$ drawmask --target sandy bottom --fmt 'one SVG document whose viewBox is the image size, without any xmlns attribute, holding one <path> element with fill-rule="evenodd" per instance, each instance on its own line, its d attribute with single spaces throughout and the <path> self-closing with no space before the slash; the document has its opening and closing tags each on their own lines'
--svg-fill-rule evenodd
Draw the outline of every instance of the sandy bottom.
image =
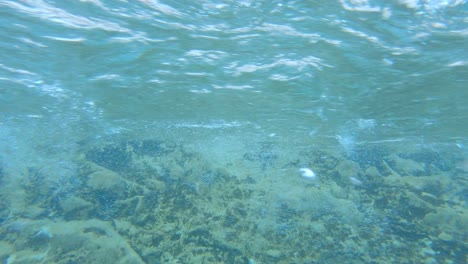
<svg viewBox="0 0 468 264">
<path fill-rule="evenodd" d="M 250 263 L 467 263 L 468 213 L 466 202 L 468 175 L 463 160 L 453 155 L 426 150 L 400 153 L 394 150 L 372 147 L 360 147 L 345 155 L 312 148 L 285 154 L 273 142 L 261 142 L 223 164 L 211 162 L 210 158 L 188 147 L 169 142 L 151 139 L 141 140 L 124 140 L 120 139 L 98 144 L 82 144 L 80 153 L 65 172 L 57 173 L 50 166 L 30 167 L 19 174 L 11 172 L 6 168 L 0 170 L 0 263 Z M 317 177 L 313 179 L 301 177 L 301 167 L 313 170 Z"/>
</svg>

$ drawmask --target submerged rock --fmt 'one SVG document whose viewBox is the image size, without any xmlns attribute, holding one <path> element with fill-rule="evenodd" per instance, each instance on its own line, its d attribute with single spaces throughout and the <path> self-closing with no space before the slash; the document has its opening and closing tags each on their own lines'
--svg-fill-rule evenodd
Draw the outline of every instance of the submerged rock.
<svg viewBox="0 0 468 264">
<path fill-rule="evenodd" d="M 94 172 L 88 176 L 87 185 L 93 190 L 97 192 L 109 192 L 114 194 L 120 197 L 124 196 L 126 187 L 125 180 L 121 176 L 114 172 L 106 169 L 102 169 Z"/>
<path fill-rule="evenodd" d="M 65 216 L 69 219 L 84 219 L 88 217 L 90 213 L 89 211 L 93 209 L 93 204 L 90 202 L 83 199 L 79 197 L 71 196 L 65 198 L 60 200 L 59 205 Z"/>
<path fill-rule="evenodd" d="M 425 174 L 425 167 L 420 163 L 411 159 L 406 159 L 393 155 L 389 161 L 389 163 L 393 165 L 392 168 L 400 174 L 400 175 L 405 176 L 411 175 L 414 176 L 420 176 Z"/>
<path fill-rule="evenodd" d="M 338 183 L 341 184 L 347 185 L 352 184 L 351 179 L 355 178 L 358 179 L 356 177 L 361 174 L 361 170 L 358 164 L 355 163 L 351 161 L 342 161 L 336 168 L 337 175 L 339 176 Z"/>
<path fill-rule="evenodd" d="M 459 230 L 465 230 L 468 225 L 468 209 L 462 208 L 438 207 L 433 213 L 427 214 L 424 218 L 424 222 L 433 227 L 444 231 L 449 234 L 456 235 L 460 235 Z"/>
</svg>

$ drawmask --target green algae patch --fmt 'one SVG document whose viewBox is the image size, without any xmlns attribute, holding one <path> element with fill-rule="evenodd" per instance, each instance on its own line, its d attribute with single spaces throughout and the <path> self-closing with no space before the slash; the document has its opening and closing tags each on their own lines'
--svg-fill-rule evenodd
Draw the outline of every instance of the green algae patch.
<svg viewBox="0 0 468 264">
<path fill-rule="evenodd" d="M 258 149 L 250 150 L 225 166 L 213 166 L 203 155 L 176 144 L 146 139 L 108 142 L 100 146 L 87 146 L 78 158 L 75 174 L 51 186 L 45 169 L 31 169 L 20 186 L 28 192 L 3 193 L 2 209 L 6 228 L 1 230 L 1 242 L 5 244 L 0 256 L 6 261 L 39 261 L 61 263 L 340 263 L 425 263 L 463 260 L 467 248 L 464 228 L 467 224 L 463 193 L 467 187 L 461 176 L 455 178 L 441 169 L 421 171 L 425 165 L 419 160 L 408 161 L 409 157 L 400 158 L 394 154 L 381 153 L 381 160 L 364 161 L 317 149 L 303 150 L 294 155 L 282 155 L 273 144 L 260 143 Z M 299 168 L 312 168 L 318 177 L 313 180 L 301 177 Z M 6 173 L 4 180 L 11 187 L 15 182 Z M 363 150 L 360 159 L 369 158 Z M 453 168 L 452 173 L 465 173 Z M 125 168 L 115 165 L 126 163 Z"/>
</svg>

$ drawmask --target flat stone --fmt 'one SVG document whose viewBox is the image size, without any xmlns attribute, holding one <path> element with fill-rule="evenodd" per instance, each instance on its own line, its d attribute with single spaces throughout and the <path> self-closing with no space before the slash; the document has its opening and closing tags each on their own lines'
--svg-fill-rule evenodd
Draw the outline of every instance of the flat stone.
<svg viewBox="0 0 468 264">
<path fill-rule="evenodd" d="M 78 211 L 89 209 L 92 207 L 92 203 L 83 199 L 79 197 L 71 196 L 70 196 L 60 200 L 59 205 L 65 214 L 72 214 Z"/>
<path fill-rule="evenodd" d="M 94 172 L 89 175 L 87 185 L 95 191 L 100 192 L 112 192 L 117 194 L 121 194 L 125 191 L 126 185 L 125 180 L 116 173 L 109 170 L 103 169 Z"/>
</svg>

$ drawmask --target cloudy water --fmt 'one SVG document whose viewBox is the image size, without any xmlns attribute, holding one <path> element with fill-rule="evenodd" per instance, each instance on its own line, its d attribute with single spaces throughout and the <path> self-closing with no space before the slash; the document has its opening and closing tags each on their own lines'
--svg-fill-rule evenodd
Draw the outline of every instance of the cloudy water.
<svg viewBox="0 0 468 264">
<path fill-rule="evenodd" d="M 262 1 L 176 1 L 162 0 L 108 1 L 90 0 L 58 1 L 0 0 L 0 254 L 0 262 L 9 263 L 463 263 L 467 261 L 468 215 L 466 204 L 468 161 L 468 95 L 467 84 L 468 8 L 465 0 L 402 0 Z"/>
</svg>

